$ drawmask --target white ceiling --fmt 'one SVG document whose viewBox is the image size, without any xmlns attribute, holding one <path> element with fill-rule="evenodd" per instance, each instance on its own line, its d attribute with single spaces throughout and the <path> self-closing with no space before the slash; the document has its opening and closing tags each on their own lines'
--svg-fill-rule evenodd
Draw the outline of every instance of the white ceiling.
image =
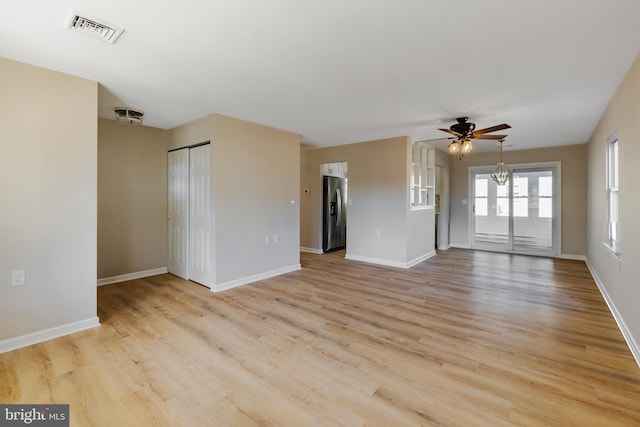
<svg viewBox="0 0 640 427">
<path fill-rule="evenodd" d="M 166 129 L 215 112 L 299 133 L 307 145 L 328 146 L 402 135 L 421 140 L 445 136 L 437 127 L 449 127 L 457 116 L 468 116 L 480 128 L 506 122 L 512 126 L 507 141 L 513 149 L 585 143 L 626 72 L 640 51 L 640 0 L 383 0 L 173 0 L 21 0 L 0 4 L 0 56 L 99 81 L 99 116 L 113 118 L 113 106 L 127 105 L 145 110 L 144 124 Z M 64 25 L 71 8 L 127 29 L 113 46 L 67 30 Z M 495 149 L 495 142 L 475 143 L 486 144 Z"/>
</svg>

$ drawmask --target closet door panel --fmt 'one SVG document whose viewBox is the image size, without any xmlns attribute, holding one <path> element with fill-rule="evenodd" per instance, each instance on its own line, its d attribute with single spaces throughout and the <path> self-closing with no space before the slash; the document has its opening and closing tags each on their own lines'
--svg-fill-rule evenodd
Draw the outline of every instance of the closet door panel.
<svg viewBox="0 0 640 427">
<path fill-rule="evenodd" d="M 190 153 L 190 204 L 189 225 L 190 229 L 189 275 L 190 279 L 206 286 L 210 286 L 212 274 L 212 238 L 211 185 L 211 169 L 210 144 L 191 148 Z"/>
<path fill-rule="evenodd" d="M 190 279 L 188 270 L 189 260 L 189 149 L 168 152 L 168 268 L 169 272 L 184 279 Z"/>
</svg>

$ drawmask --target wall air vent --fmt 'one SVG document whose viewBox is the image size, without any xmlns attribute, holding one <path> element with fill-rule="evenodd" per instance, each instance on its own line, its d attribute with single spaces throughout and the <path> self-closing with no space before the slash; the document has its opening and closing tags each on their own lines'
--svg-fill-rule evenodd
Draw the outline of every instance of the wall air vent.
<svg viewBox="0 0 640 427">
<path fill-rule="evenodd" d="M 140 110 L 128 107 L 116 107 L 114 110 L 115 114 L 115 118 L 117 122 L 130 125 L 138 125 L 142 124 L 144 112 Z"/>
<path fill-rule="evenodd" d="M 85 14 L 81 14 L 73 9 L 72 11 L 67 25 L 70 30 L 87 35 L 94 38 L 102 40 L 108 43 L 113 44 L 124 31 L 124 29 Z"/>
</svg>

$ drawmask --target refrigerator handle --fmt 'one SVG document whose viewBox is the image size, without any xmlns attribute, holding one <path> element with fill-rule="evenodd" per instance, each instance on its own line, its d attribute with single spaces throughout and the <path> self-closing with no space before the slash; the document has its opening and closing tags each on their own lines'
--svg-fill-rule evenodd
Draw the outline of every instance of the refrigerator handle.
<svg viewBox="0 0 640 427">
<path fill-rule="evenodd" d="M 336 226 L 340 226 L 342 218 L 342 202 L 341 191 L 338 187 L 336 190 L 336 203 L 337 209 Z"/>
</svg>

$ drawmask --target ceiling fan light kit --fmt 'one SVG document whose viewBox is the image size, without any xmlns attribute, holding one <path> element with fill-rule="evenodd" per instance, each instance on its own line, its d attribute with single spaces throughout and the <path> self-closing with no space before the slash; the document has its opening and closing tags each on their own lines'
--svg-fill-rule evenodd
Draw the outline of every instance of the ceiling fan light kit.
<svg viewBox="0 0 640 427">
<path fill-rule="evenodd" d="M 456 139 L 449 144 L 448 148 L 450 154 L 457 156 L 460 160 L 467 154 L 471 152 L 473 148 L 471 140 L 462 140 Z"/>
<path fill-rule="evenodd" d="M 456 119 L 457 123 L 451 126 L 450 129 L 438 129 L 454 136 L 455 140 L 450 143 L 448 147 L 450 154 L 455 155 L 461 160 L 465 154 L 472 152 L 472 139 L 499 140 L 503 140 L 507 135 L 486 135 L 490 133 L 511 128 L 509 124 L 502 124 L 478 130 L 475 130 L 476 125 L 468 121 L 468 117 L 461 117 Z"/>
</svg>

